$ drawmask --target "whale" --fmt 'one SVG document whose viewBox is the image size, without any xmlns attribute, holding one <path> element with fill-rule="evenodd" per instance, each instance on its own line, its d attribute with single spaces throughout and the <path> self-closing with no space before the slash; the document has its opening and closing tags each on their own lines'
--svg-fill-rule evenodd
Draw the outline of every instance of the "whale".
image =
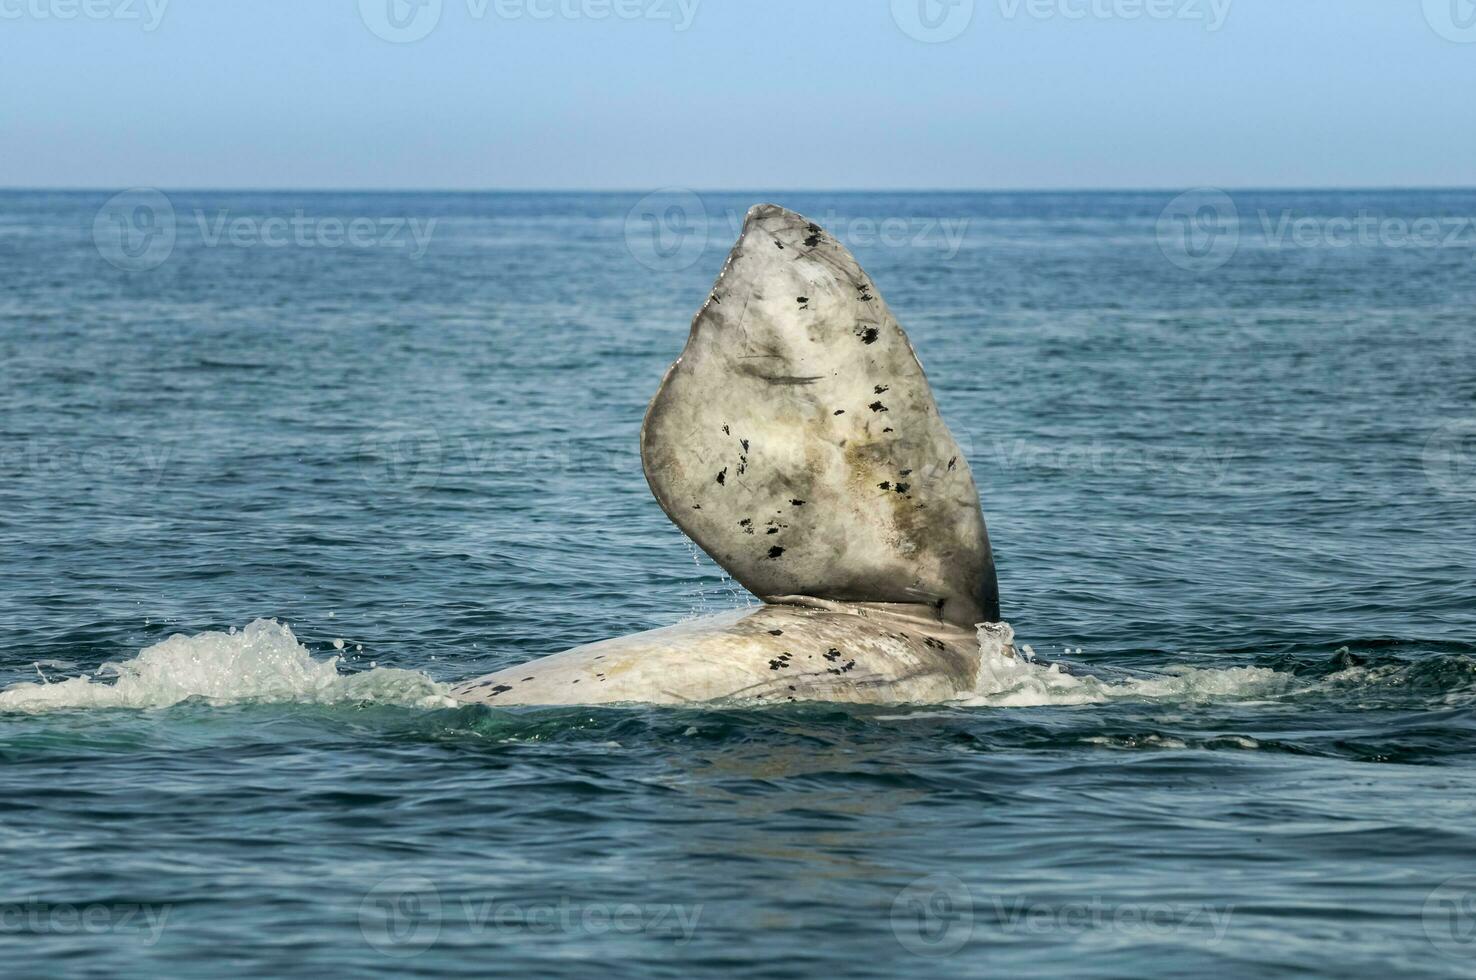
<svg viewBox="0 0 1476 980">
<path fill-rule="evenodd" d="M 981 629 L 1009 638 L 1000 618 L 997 577 L 980 499 L 968 462 L 942 417 L 914 348 L 877 288 L 844 244 L 806 217 L 774 204 L 752 207 L 713 287 L 694 317 L 685 347 L 665 374 L 640 426 L 640 455 L 649 490 L 670 520 L 761 604 L 588 644 L 456 684 L 449 693 L 458 701 L 489 705 L 546 705 L 834 702 L 869 704 L 944 702 L 972 688 L 979 666 Z"/>
</svg>

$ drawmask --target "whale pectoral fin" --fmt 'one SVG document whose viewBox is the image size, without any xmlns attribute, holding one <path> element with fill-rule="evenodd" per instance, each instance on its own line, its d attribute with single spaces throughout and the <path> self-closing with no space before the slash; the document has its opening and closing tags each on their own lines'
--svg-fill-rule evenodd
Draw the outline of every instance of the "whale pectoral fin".
<svg viewBox="0 0 1476 980">
<path fill-rule="evenodd" d="M 997 587 L 988 537 L 969 465 L 943 421 L 911 344 L 871 281 L 845 247 L 806 218 L 771 204 L 753 207 L 709 298 L 695 317 L 684 353 L 669 369 L 645 416 L 641 437 L 643 467 L 653 493 L 669 517 L 735 579 L 759 597 L 804 596 L 838 601 L 925 604 L 946 622 L 965 626 L 999 619 Z"/>
</svg>

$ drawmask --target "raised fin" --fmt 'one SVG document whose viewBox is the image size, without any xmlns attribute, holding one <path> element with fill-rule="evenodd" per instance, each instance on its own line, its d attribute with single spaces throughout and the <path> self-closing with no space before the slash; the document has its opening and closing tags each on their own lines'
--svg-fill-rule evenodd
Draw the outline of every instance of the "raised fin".
<svg viewBox="0 0 1476 980">
<path fill-rule="evenodd" d="M 741 584 L 765 601 L 792 601 L 793 597 L 926 606 L 938 619 L 963 626 L 999 619 L 997 586 L 987 533 L 968 464 L 943 421 L 911 345 L 879 293 L 846 248 L 808 219 L 772 204 L 752 208 L 711 294 L 695 317 L 685 350 L 668 371 L 647 412 L 641 434 L 643 467 L 652 492 L 670 518 Z"/>
</svg>

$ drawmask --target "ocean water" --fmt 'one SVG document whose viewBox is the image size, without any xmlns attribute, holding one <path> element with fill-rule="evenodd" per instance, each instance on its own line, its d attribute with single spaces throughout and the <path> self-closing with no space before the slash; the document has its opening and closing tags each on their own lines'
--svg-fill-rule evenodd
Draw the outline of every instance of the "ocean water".
<svg viewBox="0 0 1476 980">
<path fill-rule="evenodd" d="M 1476 191 L 1084 194 L 394 194 L 0 192 L 0 958 L 6 975 L 735 977 L 1476 975 Z M 975 688 L 939 706 L 487 709 L 448 702 L 449 682 L 569 647 L 753 602 L 663 518 L 640 475 L 637 426 L 750 205 L 768 199 L 804 212 L 851 245 L 909 333 L 974 470 L 995 547 L 1004 615 L 1033 660 L 1010 660 L 986 637 Z"/>
</svg>

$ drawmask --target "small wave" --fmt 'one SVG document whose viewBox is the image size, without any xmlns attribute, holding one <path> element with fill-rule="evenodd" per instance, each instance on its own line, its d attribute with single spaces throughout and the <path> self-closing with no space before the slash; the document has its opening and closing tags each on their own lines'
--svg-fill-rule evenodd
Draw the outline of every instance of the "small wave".
<svg viewBox="0 0 1476 980">
<path fill-rule="evenodd" d="M 91 677 L 77 677 L 57 682 L 29 682 L 14 685 L 0 693 L 0 711 L 43 711 L 74 708 L 159 708 L 197 697 L 217 704 L 248 701 L 321 703 L 376 702 L 418 707 L 455 706 L 443 686 L 420 672 L 381 667 L 350 674 L 339 670 L 340 657 L 315 660 L 287 626 L 274 620 L 259 619 L 240 630 L 173 636 L 120 663 L 106 663 Z"/>
<path fill-rule="evenodd" d="M 1280 696 L 1306 684 L 1290 674 L 1259 667 L 1209 669 L 1178 665 L 1167 666 L 1156 676 L 1107 680 L 1090 675 L 1070 673 L 1061 663 L 1038 663 L 1030 646 L 1015 649 L 1013 629 L 1007 623 L 981 625 L 978 630 L 980 661 L 972 689 L 962 693 L 951 703 L 965 707 L 1019 707 L 1084 705 L 1129 698 L 1184 701 L 1195 701 Z"/>
</svg>

